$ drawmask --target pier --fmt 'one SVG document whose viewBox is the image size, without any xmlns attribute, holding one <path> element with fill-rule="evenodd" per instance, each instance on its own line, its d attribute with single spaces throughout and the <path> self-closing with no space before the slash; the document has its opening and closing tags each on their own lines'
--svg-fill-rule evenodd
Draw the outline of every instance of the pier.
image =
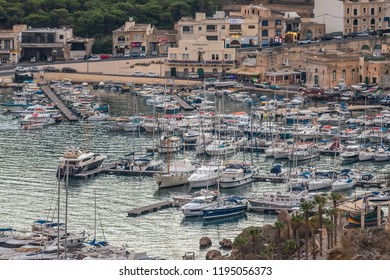
<svg viewBox="0 0 390 280">
<path fill-rule="evenodd" d="M 162 201 L 164 202 L 160 202 L 142 207 L 136 208 L 128 212 L 128 217 L 136 217 L 140 215 L 143 215 L 148 213 L 155 212 L 159 210 L 174 207 L 179 207 L 179 205 L 172 201 Z"/>
<path fill-rule="evenodd" d="M 78 119 L 70 110 L 54 93 L 47 85 L 43 85 L 45 86 L 41 86 L 42 89 L 48 97 L 56 106 L 63 114 L 69 121 L 78 121 Z"/>
<path fill-rule="evenodd" d="M 172 99 L 176 101 L 180 106 L 182 109 L 187 110 L 191 110 L 195 109 L 190 105 L 187 102 L 177 95 L 172 95 Z"/>
</svg>

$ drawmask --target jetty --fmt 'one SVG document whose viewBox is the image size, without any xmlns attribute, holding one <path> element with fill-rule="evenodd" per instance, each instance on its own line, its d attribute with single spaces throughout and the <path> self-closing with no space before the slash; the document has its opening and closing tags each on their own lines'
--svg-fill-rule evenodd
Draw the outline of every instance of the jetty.
<svg viewBox="0 0 390 280">
<path fill-rule="evenodd" d="M 187 102 L 177 95 L 175 94 L 176 95 L 172 95 L 172 99 L 178 103 L 182 109 L 187 110 L 193 110 L 194 108 Z"/>
<path fill-rule="evenodd" d="M 164 202 L 160 202 L 145 206 L 133 209 L 133 210 L 128 211 L 128 217 L 136 217 L 140 215 L 143 215 L 148 213 L 155 212 L 159 210 L 174 207 L 179 207 L 179 205 L 172 201 L 162 201 Z"/>
<path fill-rule="evenodd" d="M 47 85 L 43 85 L 45 86 L 41 86 L 41 87 L 44 92 L 48 97 L 56 106 L 69 121 L 78 121 L 78 119 L 66 105 L 65 107 L 65 105 Z"/>
<path fill-rule="evenodd" d="M 100 174 L 112 174 L 117 175 L 138 176 L 153 176 L 154 174 L 158 174 L 162 172 L 162 171 L 137 170 L 117 169 L 115 163 L 114 163 L 95 169 L 78 174 L 77 174 L 73 177 L 78 178 L 86 179 L 85 178 L 93 177 Z"/>
</svg>

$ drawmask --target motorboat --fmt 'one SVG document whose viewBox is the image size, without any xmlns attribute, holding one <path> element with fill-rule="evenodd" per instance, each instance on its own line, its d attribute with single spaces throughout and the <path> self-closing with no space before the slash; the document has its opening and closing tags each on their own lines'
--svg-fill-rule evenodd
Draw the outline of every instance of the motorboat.
<svg viewBox="0 0 390 280">
<path fill-rule="evenodd" d="M 181 207 L 181 209 L 183 213 L 186 217 L 196 217 L 203 216 L 203 209 L 207 207 L 217 205 L 218 203 L 215 196 L 198 196 L 200 197 L 195 197 L 191 202 L 187 203 Z"/>
<path fill-rule="evenodd" d="M 159 188 L 159 189 L 183 185 L 187 184 L 188 177 L 192 175 L 196 171 L 196 167 L 191 161 L 183 159 L 185 160 L 177 160 L 172 162 L 168 164 L 168 169 L 167 173 L 159 174 L 154 174 L 153 177 Z"/>
<path fill-rule="evenodd" d="M 314 191 L 324 189 L 330 188 L 333 181 L 333 179 L 329 177 L 329 174 L 327 173 L 321 172 L 317 172 L 316 171 L 315 178 L 309 181 L 307 185 L 307 189 L 310 191 Z"/>
<path fill-rule="evenodd" d="M 248 198 L 249 205 L 247 209 L 255 211 L 268 211 L 266 210 L 272 211 L 284 209 L 290 211 L 296 208 L 300 208 L 300 204 L 303 199 L 309 199 L 307 191 L 293 192 L 282 192 L 278 191 L 274 192 L 264 193 L 262 197 L 258 198 Z"/>
<path fill-rule="evenodd" d="M 161 140 L 157 145 L 159 154 L 160 153 L 170 153 L 179 152 L 182 148 L 183 147 L 181 138 L 175 136 L 167 137 L 163 136 L 161 139 Z"/>
<path fill-rule="evenodd" d="M 253 175 L 257 174 L 257 167 L 253 165 L 249 165 L 242 163 L 229 163 L 224 170 L 220 179 L 219 178 L 219 183 L 220 188 L 231 188 L 238 187 L 243 185 L 248 184 L 254 181 Z"/>
<path fill-rule="evenodd" d="M 224 169 L 224 166 L 219 162 L 211 162 L 211 163 L 204 165 L 203 165 L 196 170 L 194 174 L 191 175 L 188 179 L 188 184 L 189 182 L 191 188 L 203 188 L 217 185 L 218 181 L 218 180 L 221 176 Z"/>
<path fill-rule="evenodd" d="M 356 181 L 349 176 L 349 175 L 345 173 L 341 173 L 339 177 L 332 183 L 331 187 L 333 192 L 344 191 L 350 190 L 351 189 L 356 185 Z"/>
<path fill-rule="evenodd" d="M 100 155 L 100 154 L 88 151 L 83 151 L 77 148 L 71 147 L 64 154 L 60 159 L 61 162 L 58 168 L 59 175 L 63 177 L 66 173 L 70 176 L 75 176 L 75 175 L 99 168 L 103 162 L 108 156 Z"/>
<path fill-rule="evenodd" d="M 247 209 L 247 200 L 243 198 L 235 196 L 233 196 L 223 199 L 221 203 L 216 204 L 207 207 L 202 210 L 203 214 L 203 220 L 219 219 L 238 215 L 243 214 Z"/>
</svg>

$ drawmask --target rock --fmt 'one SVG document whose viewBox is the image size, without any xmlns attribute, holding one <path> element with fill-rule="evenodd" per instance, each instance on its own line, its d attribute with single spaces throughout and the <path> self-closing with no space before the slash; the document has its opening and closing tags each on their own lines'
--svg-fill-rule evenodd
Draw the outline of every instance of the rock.
<svg viewBox="0 0 390 280">
<path fill-rule="evenodd" d="M 222 255 L 220 251 L 216 250 L 211 250 L 207 252 L 206 256 L 206 260 L 213 260 L 221 258 Z"/>
<path fill-rule="evenodd" d="M 224 239 L 220 241 L 219 244 L 221 249 L 227 250 L 231 250 L 233 246 L 233 244 L 231 240 L 229 239 Z"/>
<path fill-rule="evenodd" d="M 210 247 L 212 244 L 212 242 L 210 238 L 206 236 L 205 236 L 201 238 L 199 242 L 200 248 L 200 249 L 204 249 Z"/>
</svg>

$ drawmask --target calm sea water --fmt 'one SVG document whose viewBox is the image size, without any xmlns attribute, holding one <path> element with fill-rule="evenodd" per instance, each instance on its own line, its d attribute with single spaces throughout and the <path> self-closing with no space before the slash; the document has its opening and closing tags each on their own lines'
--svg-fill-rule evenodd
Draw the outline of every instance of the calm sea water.
<svg viewBox="0 0 390 280">
<path fill-rule="evenodd" d="M 146 251 L 149 255 L 172 259 L 180 259 L 185 252 L 194 251 L 197 259 L 205 257 L 206 251 L 199 250 L 199 239 L 203 236 L 210 236 L 213 242 L 212 248 L 218 248 L 218 242 L 224 238 L 234 239 L 244 228 L 254 225 L 260 226 L 267 223 L 274 223 L 276 215 L 250 213 L 233 220 L 206 224 L 200 219 L 185 219 L 180 209 L 172 208 L 137 217 L 127 217 L 127 212 L 132 209 L 161 201 L 167 200 L 174 194 L 187 193 L 187 189 L 183 187 L 169 190 L 159 191 L 152 177 L 134 177 L 111 175 L 100 175 L 93 178 L 82 180 L 71 180 L 69 185 L 68 222 L 70 230 L 85 230 L 92 235 L 95 227 L 95 202 L 97 206 L 98 218 L 97 239 L 105 238 L 110 244 L 119 245 L 126 244 L 128 248 L 137 251 Z M 129 133 L 114 133 L 108 131 L 107 124 L 99 123 L 93 125 L 81 122 L 73 124 L 65 122 L 42 130 L 30 131 L 22 130 L 17 120 L 8 115 L 0 115 L 0 205 L 2 209 L 0 217 L 0 226 L 9 226 L 22 231 L 30 231 L 32 220 L 39 219 L 56 219 L 57 183 L 55 173 L 60 157 L 69 146 L 84 148 L 107 155 L 106 163 L 112 162 L 133 149 L 145 155 L 145 147 L 152 144 L 152 138 L 146 134 L 136 135 Z M 136 110 L 143 113 L 151 112 L 151 108 L 147 107 L 141 97 L 132 97 L 115 93 L 100 94 L 103 100 L 110 102 L 114 115 L 130 115 Z M 226 193 L 246 196 L 259 195 L 268 191 L 285 190 L 285 186 L 268 183 L 255 183 Z M 274 164 L 273 160 L 265 159 L 263 154 L 255 154 L 252 159 L 260 168 L 262 173 L 268 172 Z M 245 105 L 226 102 L 226 111 L 238 111 L 249 110 Z M 330 169 L 334 166 L 332 158 L 323 158 L 318 166 Z M 61 217 L 64 218 L 65 186 L 61 182 Z M 382 169 L 388 165 L 373 165 L 369 163 L 362 167 L 372 170 Z M 239 153 L 233 158 L 250 160 L 250 154 Z M 8 100 L 10 91 L 2 90 L 1 100 Z M 195 159 L 195 155 L 190 150 L 185 156 Z M 358 193 L 368 191 L 359 188 Z M 286 166 L 287 162 L 280 162 Z M 348 193 L 344 195 L 355 195 Z"/>
</svg>

